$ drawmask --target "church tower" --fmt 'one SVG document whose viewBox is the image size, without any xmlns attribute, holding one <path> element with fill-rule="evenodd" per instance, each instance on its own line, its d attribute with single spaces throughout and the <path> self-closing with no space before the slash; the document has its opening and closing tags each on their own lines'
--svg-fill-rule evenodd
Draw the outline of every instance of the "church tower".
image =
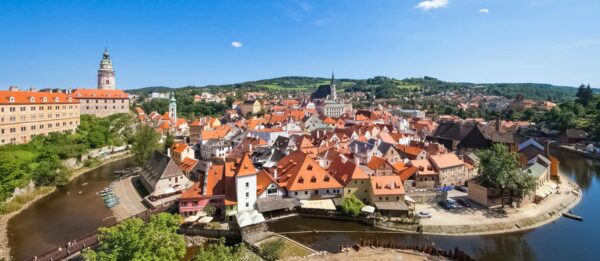
<svg viewBox="0 0 600 261">
<path fill-rule="evenodd" d="M 105 48 L 98 72 L 98 89 L 103 90 L 115 90 L 115 74 L 113 68 L 112 62 L 110 58 L 109 54 L 106 48 Z"/>
<path fill-rule="evenodd" d="M 332 76 L 330 86 L 330 99 L 334 101 L 338 100 L 337 99 L 336 86 L 334 78 L 334 74 L 332 71 Z"/>
<path fill-rule="evenodd" d="M 176 110 L 177 108 L 176 104 L 176 100 L 173 92 L 172 91 L 170 95 L 169 112 L 169 117 L 175 121 L 173 122 L 177 122 L 177 114 Z"/>
</svg>

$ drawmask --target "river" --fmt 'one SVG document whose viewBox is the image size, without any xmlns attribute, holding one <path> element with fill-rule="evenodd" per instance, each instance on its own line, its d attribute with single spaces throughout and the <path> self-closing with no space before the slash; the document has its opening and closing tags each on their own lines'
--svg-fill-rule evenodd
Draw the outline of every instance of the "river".
<svg viewBox="0 0 600 261">
<path fill-rule="evenodd" d="M 373 233 L 374 228 L 356 223 L 296 217 L 285 219 L 270 223 L 271 229 L 281 232 L 318 229 L 335 230 L 360 230 L 366 232 L 349 234 L 345 233 L 293 234 L 287 235 L 317 250 L 337 251 L 339 244 L 351 244 L 363 239 L 393 240 L 402 244 L 434 244 L 445 249 L 459 247 L 477 259 L 490 260 L 600 260 L 600 252 L 596 252 L 600 233 L 600 211 L 594 202 L 600 200 L 600 161 L 589 160 L 570 153 L 556 150 L 552 152 L 561 161 L 560 170 L 579 184 L 583 192 L 583 199 L 574 209 L 575 213 L 583 216 L 585 221 L 581 222 L 563 218 L 542 227 L 528 231 L 498 235 L 474 236 L 428 236 L 412 234 L 381 234 Z M 21 260 L 55 247 L 67 241 L 92 232 L 109 221 L 112 212 L 103 206 L 101 199 L 94 194 L 111 183 L 113 172 L 133 165 L 133 160 L 127 159 L 111 163 L 82 175 L 72 181 L 68 185 L 57 190 L 14 217 L 9 223 L 9 243 L 13 260 Z"/>
<path fill-rule="evenodd" d="M 79 176 L 71 181 L 65 186 L 60 188 L 36 202 L 11 219 L 8 224 L 8 236 L 13 260 L 22 260 L 47 251 L 67 242 L 93 232 L 99 227 L 107 225 L 112 217 L 112 212 L 104 206 L 102 199 L 95 194 L 108 186 L 113 179 L 113 172 L 130 167 L 134 165 L 132 157 L 104 165 Z"/>
<path fill-rule="evenodd" d="M 600 161 L 587 159 L 571 153 L 553 149 L 553 153 L 560 161 L 560 168 L 563 173 L 578 183 L 583 192 L 583 199 L 574 209 L 575 213 L 584 217 L 583 222 L 562 218 L 539 228 L 526 231 L 507 234 L 478 236 L 432 236 L 413 234 L 393 234 L 373 233 L 373 228 L 368 226 L 350 222 L 295 217 L 281 220 L 270 223 L 270 229 L 279 232 L 315 230 L 335 230 L 344 231 L 351 230 L 370 231 L 361 233 L 348 233 L 288 234 L 287 236 L 307 245 L 316 250 L 338 251 L 339 244 L 349 245 L 363 239 L 370 240 L 391 241 L 406 245 L 415 244 L 434 244 L 444 249 L 460 248 L 476 259 L 487 260 L 600 260 L 600 252 L 598 240 L 600 236 L 600 211 L 597 204 L 600 199 Z"/>
</svg>

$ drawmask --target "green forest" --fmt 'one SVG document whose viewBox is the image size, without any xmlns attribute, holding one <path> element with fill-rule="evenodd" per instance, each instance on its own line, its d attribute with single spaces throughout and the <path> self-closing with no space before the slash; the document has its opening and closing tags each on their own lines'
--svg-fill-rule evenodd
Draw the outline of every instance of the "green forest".
<svg viewBox="0 0 600 261">
<path fill-rule="evenodd" d="M 36 186 L 47 186 L 62 185 L 67 182 L 71 174 L 71 170 L 66 167 L 62 161 L 69 158 L 80 158 L 91 149 L 99 148 L 109 145 L 119 146 L 133 141 L 133 117 L 129 114 L 115 114 L 105 118 L 88 115 L 81 115 L 81 122 L 76 133 L 66 133 L 54 132 L 47 135 L 36 136 L 28 144 L 8 145 L 0 146 L 0 173 L 4 174 L 0 176 L 0 202 L 10 197 L 15 188 L 25 186 L 32 180 Z"/>
</svg>

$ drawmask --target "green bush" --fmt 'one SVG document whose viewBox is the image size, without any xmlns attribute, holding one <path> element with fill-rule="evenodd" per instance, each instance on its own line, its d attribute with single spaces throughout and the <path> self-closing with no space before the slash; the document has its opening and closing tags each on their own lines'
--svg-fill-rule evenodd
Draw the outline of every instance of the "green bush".
<svg viewBox="0 0 600 261">
<path fill-rule="evenodd" d="M 364 203 L 353 195 L 350 197 L 344 198 L 343 205 L 342 203 L 341 210 L 344 215 L 353 216 L 358 216 L 362 208 L 363 206 L 364 208 Z"/>
<path fill-rule="evenodd" d="M 279 259 L 280 258 L 284 248 L 284 244 L 285 244 L 284 240 L 279 238 L 280 239 L 272 240 L 268 241 L 261 244 L 260 249 L 265 253 L 270 256 L 275 260 Z"/>
</svg>

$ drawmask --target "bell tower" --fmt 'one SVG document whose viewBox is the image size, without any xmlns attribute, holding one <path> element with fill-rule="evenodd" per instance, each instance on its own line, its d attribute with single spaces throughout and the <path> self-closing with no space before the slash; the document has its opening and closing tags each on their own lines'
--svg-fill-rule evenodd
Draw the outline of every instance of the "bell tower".
<svg viewBox="0 0 600 261">
<path fill-rule="evenodd" d="M 98 89 L 103 90 L 115 90 L 115 74 L 110 56 L 106 48 L 105 48 L 98 72 Z"/>
</svg>

